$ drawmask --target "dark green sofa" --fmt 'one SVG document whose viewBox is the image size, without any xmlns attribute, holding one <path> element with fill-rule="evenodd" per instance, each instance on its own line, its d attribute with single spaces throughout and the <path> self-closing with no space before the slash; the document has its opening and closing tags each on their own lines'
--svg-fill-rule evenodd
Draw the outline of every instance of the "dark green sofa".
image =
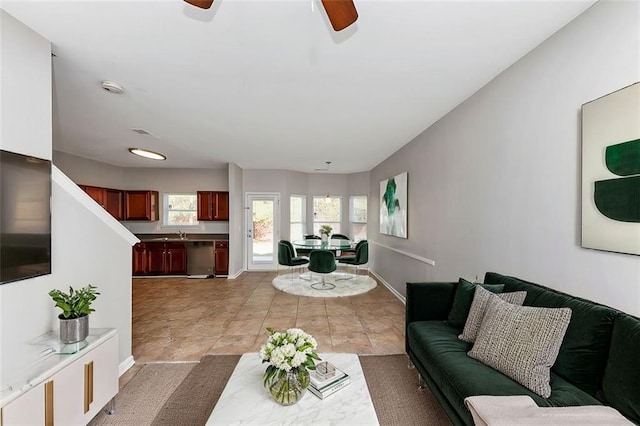
<svg viewBox="0 0 640 426">
<path fill-rule="evenodd" d="M 406 349 L 407 355 L 455 425 L 474 424 L 471 415 L 464 405 L 464 398 L 476 395 L 530 395 L 540 407 L 591 405 L 610 405 L 636 424 L 640 424 L 640 319 L 606 306 L 582 299 L 516 278 L 488 272 L 483 281 L 488 284 L 505 284 L 504 292 L 528 291 L 523 305 L 545 307 L 571 307 L 572 317 L 557 359 L 551 371 L 551 396 L 546 400 L 499 372 L 466 355 L 472 345 L 457 338 L 461 331 L 445 324 L 458 283 L 450 282 L 428 283 L 406 283 Z"/>
</svg>

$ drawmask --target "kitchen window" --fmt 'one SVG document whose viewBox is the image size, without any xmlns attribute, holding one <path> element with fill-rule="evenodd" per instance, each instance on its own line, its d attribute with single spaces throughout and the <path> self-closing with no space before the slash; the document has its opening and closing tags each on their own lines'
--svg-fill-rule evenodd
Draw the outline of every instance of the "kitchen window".
<svg viewBox="0 0 640 426">
<path fill-rule="evenodd" d="M 196 226 L 199 224 L 197 218 L 197 194 L 163 194 L 163 226 L 174 227 L 179 227 Z"/>
</svg>

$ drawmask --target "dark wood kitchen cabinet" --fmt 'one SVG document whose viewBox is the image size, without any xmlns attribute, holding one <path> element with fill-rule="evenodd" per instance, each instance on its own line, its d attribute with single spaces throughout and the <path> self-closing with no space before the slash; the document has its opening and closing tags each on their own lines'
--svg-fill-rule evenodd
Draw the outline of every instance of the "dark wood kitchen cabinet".
<svg viewBox="0 0 640 426">
<path fill-rule="evenodd" d="M 124 220 L 124 202 L 123 191 L 115 189 L 98 187 L 86 185 L 79 185 L 79 187 L 85 191 L 90 197 L 109 212 L 112 216 L 118 220 Z"/>
<path fill-rule="evenodd" d="M 118 220 L 120 221 L 124 219 L 124 191 L 115 189 L 105 188 L 104 197 L 104 206 L 107 211 Z"/>
<path fill-rule="evenodd" d="M 198 220 L 207 221 L 229 221 L 229 193 L 221 191 L 197 191 L 198 211 Z"/>
<path fill-rule="evenodd" d="M 160 275 L 165 274 L 166 264 L 166 256 L 165 243 L 147 243 L 147 264 L 148 266 L 147 273 L 151 275 Z"/>
<path fill-rule="evenodd" d="M 147 270 L 146 274 L 151 275 L 186 274 L 186 247 L 185 243 L 174 242 L 170 243 L 154 242 L 146 242 L 147 260 Z"/>
<path fill-rule="evenodd" d="M 125 191 L 125 220 L 157 221 L 159 219 L 158 192 L 159 191 L 137 190 L 135 191 Z"/>
<path fill-rule="evenodd" d="M 144 275 L 148 274 L 148 259 L 147 248 L 146 243 L 138 243 L 133 246 L 132 267 L 132 275 Z"/>
<path fill-rule="evenodd" d="M 104 189 L 105 188 L 86 185 L 79 185 L 81 189 L 82 189 L 95 201 L 101 206 L 104 207 Z"/>
<path fill-rule="evenodd" d="M 186 254 L 186 247 L 185 243 L 166 243 L 166 268 L 165 270 L 167 274 L 186 274 L 187 265 Z"/>
<path fill-rule="evenodd" d="M 215 275 L 228 275 L 229 255 L 228 241 L 215 241 Z"/>
</svg>

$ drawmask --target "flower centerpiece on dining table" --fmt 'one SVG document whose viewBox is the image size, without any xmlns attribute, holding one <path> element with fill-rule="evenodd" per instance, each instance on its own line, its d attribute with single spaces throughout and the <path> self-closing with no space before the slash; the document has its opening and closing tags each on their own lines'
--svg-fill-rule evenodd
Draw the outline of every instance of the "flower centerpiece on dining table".
<svg viewBox="0 0 640 426">
<path fill-rule="evenodd" d="M 316 370 L 315 361 L 320 359 L 316 352 L 317 342 L 312 336 L 297 328 L 291 328 L 279 333 L 271 328 L 267 328 L 269 336 L 265 344 L 261 347 L 259 355 L 263 363 L 269 363 L 263 378 L 263 383 L 265 387 L 276 401 L 283 405 L 292 405 L 299 401 L 306 391 L 309 384 L 309 370 Z"/>
<path fill-rule="evenodd" d="M 331 226 L 327 225 L 322 225 L 319 230 L 320 235 L 323 242 L 327 242 L 330 234 L 331 234 L 333 228 Z"/>
</svg>

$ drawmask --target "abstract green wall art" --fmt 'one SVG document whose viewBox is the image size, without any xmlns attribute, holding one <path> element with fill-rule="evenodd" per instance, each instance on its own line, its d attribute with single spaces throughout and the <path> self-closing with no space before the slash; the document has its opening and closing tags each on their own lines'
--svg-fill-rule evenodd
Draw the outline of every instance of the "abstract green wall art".
<svg viewBox="0 0 640 426">
<path fill-rule="evenodd" d="M 629 86 L 583 105 L 582 110 L 582 247 L 640 255 L 640 82 Z"/>
<path fill-rule="evenodd" d="M 407 174 L 406 172 L 380 182 L 380 233 L 394 236 L 402 238 L 407 238 Z"/>
</svg>

